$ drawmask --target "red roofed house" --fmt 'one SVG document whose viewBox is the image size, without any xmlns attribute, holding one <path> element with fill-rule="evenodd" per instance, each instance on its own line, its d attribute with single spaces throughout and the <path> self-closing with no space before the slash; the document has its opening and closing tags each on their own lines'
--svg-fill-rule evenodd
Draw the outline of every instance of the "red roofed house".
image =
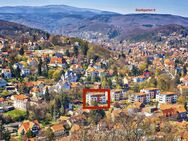
<svg viewBox="0 0 188 141">
<path fill-rule="evenodd" d="M 25 82 L 25 84 L 24 85 L 29 88 L 32 88 L 34 86 L 33 82 Z"/>
<path fill-rule="evenodd" d="M 13 105 L 16 109 L 27 110 L 28 105 L 29 101 L 28 103 L 28 97 L 22 94 L 18 95 L 14 95 L 11 97 L 14 102 Z"/>
<path fill-rule="evenodd" d="M 175 109 L 171 108 L 170 109 L 166 109 L 162 110 L 163 116 L 168 117 L 174 116 L 178 114 L 176 113 Z"/>
<path fill-rule="evenodd" d="M 22 122 L 18 129 L 18 135 L 22 135 L 26 134 L 29 130 L 34 134 L 37 135 L 40 128 L 40 126 L 37 120 L 33 120 L 35 121 L 26 121 Z"/>
<path fill-rule="evenodd" d="M 12 76 L 11 70 L 9 69 L 2 69 L 2 74 L 4 78 L 11 78 Z"/>
<path fill-rule="evenodd" d="M 63 58 L 56 57 L 52 57 L 50 61 L 50 64 L 48 65 L 55 67 L 59 66 L 60 67 L 64 66 L 62 65 L 66 63 L 64 61 L 63 63 Z"/>
<path fill-rule="evenodd" d="M 64 124 L 54 124 L 56 125 L 51 126 L 52 132 L 53 132 L 55 136 L 63 136 L 61 135 L 65 134 L 65 129 L 63 125 Z"/>
</svg>

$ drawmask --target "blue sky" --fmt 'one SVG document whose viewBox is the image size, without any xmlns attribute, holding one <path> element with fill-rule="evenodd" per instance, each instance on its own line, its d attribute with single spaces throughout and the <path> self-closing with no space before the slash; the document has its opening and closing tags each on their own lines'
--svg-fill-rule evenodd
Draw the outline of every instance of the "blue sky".
<svg viewBox="0 0 188 141">
<path fill-rule="evenodd" d="M 155 13 L 170 14 L 184 16 L 188 17 L 188 0 L 0 0 L 0 6 L 20 6 L 18 5 L 33 6 L 52 5 L 61 5 L 61 4 L 79 7 L 85 8 L 89 8 L 103 10 L 117 12 L 125 14 L 130 13 L 136 13 L 135 10 L 137 8 L 154 8 L 156 9 Z"/>
</svg>

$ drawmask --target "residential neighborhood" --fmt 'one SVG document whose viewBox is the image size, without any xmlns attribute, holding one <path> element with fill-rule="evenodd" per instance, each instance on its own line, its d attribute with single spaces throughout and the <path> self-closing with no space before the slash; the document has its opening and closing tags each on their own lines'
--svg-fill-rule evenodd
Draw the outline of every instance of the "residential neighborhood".
<svg viewBox="0 0 188 141">
<path fill-rule="evenodd" d="M 174 49 L 164 44 L 162 49 L 154 48 L 152 43 L 144 42 L 138 42 L 129 46 L 129 52 L 125 51 L 123 56 L 118 50 L 115 54 L 101 47 L 95 48 L 90 47 L 90 43 L 74 38 L 59 38 L 55 36 L 45 40 L 40 39 L 34 43 L 39 45 L 45 42 L 51 42 L 52 38 L 57 38 L 58 42 L 55 49 L 50 49 L 50 45 L 46 50 L 39 50 L 31 48 L 29 43 L 25 45 L 25 49 L 14 47 L 17 41 L 11 40 L 7 40 L 7 44 L 12 48 L 1 48 L 1 91 L 0 106 L 1 117 L 7 131 L 11 134 L 11 138 L 33 139 L 37 140 L 58 139 L 68 139 L 79 140 L 80 132 L 87 130 L 90 137 L 90 132 L 96 132 L 96 135 L 101 136 L 98 131 L 108 132 L 114 132 L 118 129 L 125 129 L 118 124 L 122 119 L 124 114 L 129 118 L 134 115 L 136 117 L 142 115 L 143 120 L 155 120 L 151 124 L 156 127 L 155 132 L 164 136 L 164 130 L 162 133 L 163 124 L 168 124 L 173 127 L 175 123 L 177 128 L 182 128 L 180 123 L 188 125 L 187 80 L 188 75 L 187 72 L 187 51 L 177 50 L 174 53 Z M 99 106 L 107 104 L 108 99 L 110 99 L 110 108 L 97 110 L 87 109 L 83 109 L 83 99 L 82 95 L 84 89 L 94 89 L 99 90 L 106 89 L 110 90 L 110 98 L 107 91 L 103 93 L 99 92 L 92 93 L 92 92 L 86 94 L 86 104 L 91 107 L 97 103 Z M 182 129 L 182 133 L 175 134 L 177 138 L 182 138 L 186 131 Z M 102 50 L 109 54 L 103 54 L 98 50 Z M 1 38 L 1 45 L 5 39 Z M 153 134 L 154 139 L 158 137 Z M 9 55 L 4 55 L 9 51 Z M 10 57 L 15 57 L 11 61 Z M 158 55 L 163 54 L 162 58 Z M 165 121 L 160 120 L 162 117 Z M 176 58 L 172 57 L 176 54 Z"/>
</svg>

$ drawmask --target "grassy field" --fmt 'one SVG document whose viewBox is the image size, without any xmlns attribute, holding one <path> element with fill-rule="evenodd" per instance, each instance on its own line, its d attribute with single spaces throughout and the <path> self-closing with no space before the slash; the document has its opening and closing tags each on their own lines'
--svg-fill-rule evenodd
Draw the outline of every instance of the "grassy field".
<svg viewBox="0 0 188 141">
<path fill-rule="evenodd" d="M 20 120 L 18 119 L 22 118 L 26 117 L 26 113 L 27 115 L 26 111 L 19 110 L 15 109 L 15 110 L 10 111 L 3 114 L 5 117 L 10 117 L 14 120 Z"/>
</svg>

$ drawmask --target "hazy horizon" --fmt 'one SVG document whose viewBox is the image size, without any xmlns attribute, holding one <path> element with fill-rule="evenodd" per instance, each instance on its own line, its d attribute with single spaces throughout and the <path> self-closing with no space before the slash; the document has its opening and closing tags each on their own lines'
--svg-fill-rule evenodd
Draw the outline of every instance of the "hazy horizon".
<svg viewBox="0 0 188 141">
<path fill-rule="evenodd" d="M 0 1 L 0 7 L 11 6 L 39 6 L 58 5 L 65 5 L 74 7 L 91 9 L 98 10 L 114 12 L 122 14 L 140 14 L 144 12 L 139 12 L 135 10 L 138 9 L 155 9 L 155 11 L 149 12 L 145 12 L 143 13 L 158 14 L 168 14 L 181 16 L 186 17 L 188 17 L 188 11 L 187 6 L 188 8 L 188 2 L 185 0 L 178 1 L 176 0 L 171 0 L 169 3 L 169 0 L 120 0 L 118 2 L 115 0 L 97 0 L 93 1 L 83 0 L 48 0 L 44 1 L 38 0 L 17 0 L 16 2 L 11 0 L 3 0 L 5 1 Z"/>
</svg>

